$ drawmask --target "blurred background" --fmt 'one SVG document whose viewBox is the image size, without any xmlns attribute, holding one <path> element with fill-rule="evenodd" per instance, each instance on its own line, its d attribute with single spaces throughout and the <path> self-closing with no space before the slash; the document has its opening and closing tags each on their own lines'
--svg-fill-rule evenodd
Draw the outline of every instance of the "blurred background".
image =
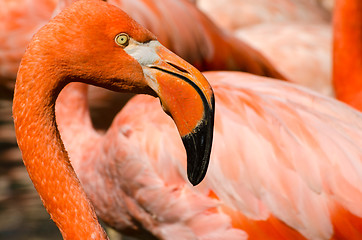
<svg viewBox="0 0 362 240">
<path fill-rule="evenodd" d="M 59 231 L 45 210 L 28 176 L 21 159 L 21 154 L 17 147 L 11 114 L 12 97 L 16 74 L 16 70 L 27 43 L 34 32 L 51 18 L 56 8 L 61 8 L 57 0 L 0 0 L 0 239 L 25 240 L 62 239 Z M 298 31 L 304 38 L 293 45 L 293 49 L 303 48 L 303 44 L 315 49 L 320 57 L 317 67 L 321 72 L 314 73 L 330 82 L 331 16 L 333 0 L 199 0 L 194 1 L 186 0 L 168 0 L 172 1 L 189 1 L 211 18 L 218 26 L 250 44 L 264 53 L 273 62 L 273 56 L 277 50 L 286 56 L 291 48 L 277 49 L 277 45 L 287 45 L 286 41 Z M 107 129 L 113 118 L 130 96 L 96 90 L 90 92 L 91 110 L 94 126 L 101 131 Z M 109 232 L 112 239 L 121 239 L 121 236 L 116 233 Z M 287 76 L 289 71 L 296 72 L 292 65 L 289 70 L 280 70 Z M 124 0 L 118 2 L 131 2 L 136 0 Z M 320 42 L 310 37 L 320 37 Z M 334 95 L 326 90 L 325 95 Z M 317 65 L 313 61 L 311 65 Z M 296 65 L 301 65 L 297 61 Z M 119 104 L 110 104 L 115 102 Z"/>
</svg>

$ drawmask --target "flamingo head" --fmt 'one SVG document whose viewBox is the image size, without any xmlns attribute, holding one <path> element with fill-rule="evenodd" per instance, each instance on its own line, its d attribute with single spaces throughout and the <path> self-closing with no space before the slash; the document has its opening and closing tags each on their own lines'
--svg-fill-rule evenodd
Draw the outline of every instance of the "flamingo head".
<svg viewBox="0 0 362 240">
<path fill-rule="evenodd" d="M 41 62 L 41 68 L 46 70 L 53 77 L 59 79 L 58 89 L 69 82 L 76 81 L 83 82 L 117 91 L 152 94 L 159 97 L 164 111 L 170 115 L 174 121 L 180 134 L 187 152 L 187 171 L 190 182 L 194 185 L 198 184 L 205 176 L 210 156 L 213 132 L 214 107 L 213 90 L 202 74 L 191 65 L 161 45 L 153 34 L 129 17 L 126 13 L 114 6 L 98 0 L 82 0 L 76 2 L 68 8 L 64 10 L 39 31 L 33 38 L 22 61 L 22 66 L 26 62 Z"/>
</svg>

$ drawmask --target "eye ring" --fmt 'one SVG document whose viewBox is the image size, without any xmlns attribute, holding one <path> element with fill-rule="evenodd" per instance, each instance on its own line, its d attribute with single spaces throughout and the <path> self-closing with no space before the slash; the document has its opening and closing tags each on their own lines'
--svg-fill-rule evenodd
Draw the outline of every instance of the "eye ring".
<svg viewBox="0 0 362 240">
<path fill-rule="evenodd" d="M 124 33 L 120 33 L 116 35 L 115 40 L 116 44 L 122 47 L 126 47 L 128 45 L 129 41 L 130 38 L 129 38 L 128 34 Z"/>
</svg>

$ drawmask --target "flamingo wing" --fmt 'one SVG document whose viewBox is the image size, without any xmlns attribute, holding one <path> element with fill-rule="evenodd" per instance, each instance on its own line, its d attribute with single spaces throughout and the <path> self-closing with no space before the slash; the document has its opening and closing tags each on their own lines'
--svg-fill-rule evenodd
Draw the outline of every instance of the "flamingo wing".
<svg viewBox="0 0 362 240">
<path fill-rule="evenodd" d="M 207 184 L 225 203 L 253 219 L 267 219 L 272 214 L 310 239 L 330 237 L 335 226 L 333 217 L 340 207 L 361 218 L 362 208 L 360 202 L 362 191 L 361 185 L 362 175 L 362 118 L 361 114 L 337 101 L 317 95 L 302 88 L 245 74 L 233 73 L 212 73 L 205 75 L 213 85 L 216 96 L 215 140 Z M 239 81 L 229 81 L 233 77 Z"/>
</svg>

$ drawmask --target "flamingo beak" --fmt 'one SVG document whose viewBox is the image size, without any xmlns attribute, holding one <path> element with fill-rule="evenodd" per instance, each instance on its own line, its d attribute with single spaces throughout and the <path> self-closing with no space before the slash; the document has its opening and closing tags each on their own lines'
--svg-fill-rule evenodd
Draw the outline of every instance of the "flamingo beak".
<svg viewBox="0 0 362 240">
<path fill-rule="evenodd" d="M 153 52 L 158 56 L 153 58 L 154 60 L 142 66 L 145 74 L 148 85 L 156 92 L 160 99 L 164 111 L 172 117 L 177 127 L 187 153 L 187 173 L 189 181 L 194 185 L 199 184 L 205 176 L 208 167 L 210 156 L 213 136 L 214 114 L 214 95 L 211 87 L 203 75 L 194 67 L 164 47 L 156 41 L 152 46 Z"/>
</svg>

